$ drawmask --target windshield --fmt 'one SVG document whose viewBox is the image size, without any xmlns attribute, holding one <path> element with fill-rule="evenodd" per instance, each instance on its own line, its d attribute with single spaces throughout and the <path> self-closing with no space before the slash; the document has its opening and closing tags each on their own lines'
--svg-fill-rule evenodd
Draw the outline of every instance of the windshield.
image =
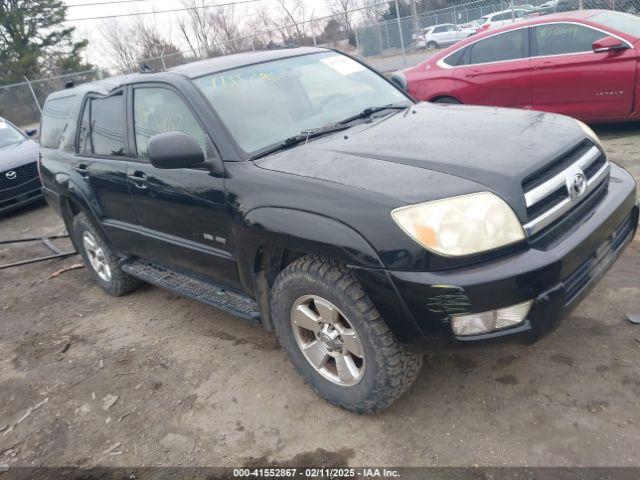
<svg viewBox="0 0 640 480">
<path fill-rule="evenodd" d="M 6 147 L 6 146 L 24 141 L 25 137 L 16 129 L 13 126 L 1 119 L 0 120 L 0 148 Z"/>
<path fill-rule="evenodd" d="M 196 85 L 203 91 L 240 147 L 247 153 L 252 154 L 264 150 L 304 131 L 320 128 L 328 124 L 338 122 L 358 114 L 366 108 L 387 105 L 408 105 L 412 102 L 401 91 L 367 68 L 348 57 L 332 52 L 326 52 L 283 59 L 239 68 L 201 77 L 195 80 Z"/>
<path fill-rule="evenodd" d="M 602 25 L 635 37 L 640 37 L 640 18 L 634 15 L 618 12 L 605 12 L 593 16 L 589 19 Z"/>
</svg>

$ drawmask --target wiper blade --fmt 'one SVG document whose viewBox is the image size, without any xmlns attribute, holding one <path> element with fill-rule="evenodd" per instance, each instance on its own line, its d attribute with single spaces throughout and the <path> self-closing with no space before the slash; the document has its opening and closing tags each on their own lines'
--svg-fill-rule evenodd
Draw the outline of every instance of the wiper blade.
<svg viewBox="0 0 640 480">
<path fill-rule="evenodd" d="M 314 129 L 300 131 L 300 133 L 286 139 L 282 142 L 271 147 L 251 157 L 250 160 L 252 160 L 268 155 L 277 151 L 292 147 L 301 143 L 306 143 L 309 139 L 318 137 L 322 135 L 339 131 L 344 130 L 351 127 L 338 122 L 337 124 L 329 124 L 325 126 Z"/>
<path fill-rule="evenodd" d="M 404 105 L 390 104 L 388 105 L 367 107 L 359 113 L 338 123 L 342 124 L 346 124 L 358 119 L 367 118 L 376 113 L 382 111 L 391 109 L 394 110 L 405 110 L 413 105 Z"/>
</svg>

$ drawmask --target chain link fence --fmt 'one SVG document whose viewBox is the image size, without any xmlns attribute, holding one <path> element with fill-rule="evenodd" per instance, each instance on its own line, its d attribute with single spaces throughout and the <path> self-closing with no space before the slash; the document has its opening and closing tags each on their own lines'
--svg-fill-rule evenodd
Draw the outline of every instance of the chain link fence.
<svg viewBox="0 0 640 480">
<path fill-rule="evenodd" d="M 211 45 L 205 50 L 192 49 L 142 60 L 140 67 L 158 71 L 205 58 L 243 52 L 298 46 L 319 46 L 333 48 L 362 59 L 382 72 L 388 72 L 416 64 L 433 54 L 428 45 L 420 44 L 419 40 L 424 29 L 435 25 L 450 24 L 463 28 L 471 34 L 478 28 L 484 16 L 501 12 L 527 11 L 526 16 L 542 15 L 585 8 L 611 9 L 633 14 L 640 14 L 640 0 L 478 0 L 463 4 L 426 12 L 413 8 L 410 0 L 388 0 L 338 14 L 287 25 L 238 37 Z M 8 119 L 23 128 L 37 126 L 40 120 L 41 107 L 49 94 L 71 84 L 76 85 L 102 78 L 110 73 L 101 68 L 43 79 L 27 79 L 23 82 L 0 86 L 0 116 Z"/>
</svg>

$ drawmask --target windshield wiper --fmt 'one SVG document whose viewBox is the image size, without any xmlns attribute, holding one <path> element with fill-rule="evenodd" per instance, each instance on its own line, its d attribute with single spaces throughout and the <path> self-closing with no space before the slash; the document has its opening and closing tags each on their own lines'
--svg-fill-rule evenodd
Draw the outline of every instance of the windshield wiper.
<svg viewBox="0 0 640 480">
<path fill-rule="evenodd" d="M 358 119 L 371 117 L 374 114 L 378 112 L 391 109 L 394 110 L 405 110 L 413 105 L 407 105 L 387 104 L 389 105 L 367 107 L 359 113 L 346 119 L 339 122 L 339 124 L 346 124 Z"/>
<path fill-rule="evenodd" d="M 301 143 L 307 143 L 309 139 L 315 138 L 325 134 L 343 130 L 350 128 L 350 126 L 341 123 L 334 123 L 326 125 L 322 127 L 302 131 L 298 134 L 290 137 L 279 143 L 250 157 L 250 160 L 254 160 L 264 156 L 268 155 L 277 151 L 292 147 Z"/>
</svg>

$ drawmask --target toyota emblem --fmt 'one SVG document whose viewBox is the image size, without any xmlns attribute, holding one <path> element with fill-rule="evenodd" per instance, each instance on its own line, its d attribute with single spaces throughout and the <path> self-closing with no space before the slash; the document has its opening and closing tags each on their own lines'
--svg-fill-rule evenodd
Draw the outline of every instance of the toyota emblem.
<svg viewBox="0 0 640 480">
<path fill-rule="evenodd" d="M 14 171 L 7 171 L 5 175 L 8 180 L 12 180 L 16 179 L 17 175 L 18 174 Z"/>
<path fill-rule="evenodd" d="M 571 183 L 571 189 L 573 194 L 577 197 L 582 195 L 586 189 L 587 185 L 587 180 L 583 173 L 576 173 Z"/>
</svg>

